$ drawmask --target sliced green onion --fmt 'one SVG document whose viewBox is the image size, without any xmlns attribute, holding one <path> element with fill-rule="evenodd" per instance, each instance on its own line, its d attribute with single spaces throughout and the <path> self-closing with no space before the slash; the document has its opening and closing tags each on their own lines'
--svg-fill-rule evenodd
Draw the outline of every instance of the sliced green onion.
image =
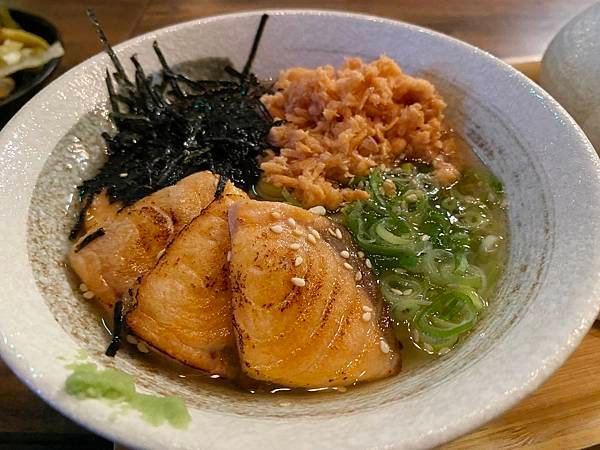
<svg viewBox="0 0 600 450">
<path fill-rule="evenodd" d="M 466 256 L 463 252 L 455 256 L 455 258 L 456 263 L 455 272 L 461 273 L 465 273 L 467 271 L 469 264 Z"/>
<path fill-rule="evenodd" d="M 425 297 L 426 286 L 413 277 L 406 274 L 401 274 L 390 272 L 381 277 L 380 282 L 381 291 L 386 301 L 390 306 L 390 312 L 392 317 L 395 321 L 400 322 L 407 320 L 411 320 L 420 309 L 430 304 Z"/>
<path fill-rule="evenodd" d="M 420 189 L 409 189 L 390 203 L 390 210 L 398 217 L 402 217 L 408 221 L 416 225 L 420 225 L 427 217 L 430 208 L 429 204 L 429 200 L 426 193 Z"/>
<path fill-rule="evenodd" d="M 471 170 L 464 172 L 456 187 L 459 192 L 465 195 L 469 195 L 490 203 L 494 204 L 500 199 L 503 192 L 503 188 L 502 184 L 493 174 L 480 170 Z"/>
<path fill-rule="evenodd" d="M 301 207 L 301 203 L 285 188 L 281 191 L 283 198 L 285 202 L 291 205 Z"/>
<path fill-rule="evenodd" d="M 410 254 L 401 254 L 403 255 L 393 256 L 375 255 L 375 257 L 371 256 L 373 266 L 376 274 L 383 273 L 390 270 L 407 272 L 405 271 L 415 272 L 420 260 L 417 256 Z"/>
<path fill-rule="evenodd" d="M 478 309 L 473 304 L 471 299 L 467 294 L 454 290 L 444 292 L 433 299 L 430 305 L 424 308 L 415 316 L 414 325 L 421 335 L 437 339 L 445 339 L 458 336 L 472 329 L 476 322 Z"/>
<path fill-rule="evenodd" d="M 428 209 L 426 217 L 420 225 L 419 228 L 421 232 L 430 236 L 432 242 L 439 247 L 450 247 L 452 242 L 448 242 L 448 237 L 452 229 L 452 225 L 448 214 L 444 211 L 431 208 Z"/>
<path fill-rule="evenodd" d="M 496 235 L 487 235 L 482 239 L 481 243 L 480 248 L 483 252 L 488 253 L 494 252 L 497 248 L 500 237 Z"/>
<path fill-rule="evenodd" d="M 440 190 L 440 187 L 431 175 L 427 173 L 418 173 L 415 178 L 420 188 L 421 189 L 426 192 L 428 196 L 432 197 L 438 194 Z"/>
<path fill-rule="evenodd" d="M 262 177 L 253 188 L 253 193 L 255 196 L 268 201 L 283 201 L 284 199 L 281 187 L 277 187 L 265 181 Z"/>
<path fill-rule="evenodd" d="M 447 286 L 452 284 L 461 285 L 466 285 L 476 289 L 485 289 L 485 275 L 481 269 L 476 266 L 469 264 L 464 254 L 457 256 L 447 250 L 439 249 L 433 249 L 423 255 L 421 267 L 424 274 L 428 275 L 433 283 L 443 286 Z"/>
<path fill-rule="evenodd" d="M 467 209 L 463 212 L 458 215 L 459 225 L 467 229 L 472 230 L 477 230 L 485 227 L 489 223 L 489 219 L 483 211 L 479 208 L 475 207 L 472 207 Z"/>
<path fill-rule="evenodd" d="M 391 244 L 405 246 L 414 242 L 414 235 L 403 220 L 396 218 L 393 219 L 388 217 L 377 221 L 374 225 L 374 233 L 384 241 Z"/>
<path fill-rule="evenodd" d="M 449 285 L 448 287 L 456 291 L 463 293 L 469 297 L 474 307 L 480 312 L 486 306 L 486 302 L 483 299 L 477 292 L 476 290 L 469 286 L 461 285 Z"/>
<path fill-rule="evenodd" d="M 377 168 L 359 182 L 359 186 L 370 193 L 368 200 L 354 202 L 342 210 L 346 225 L 361 250 L 367 253 L 379 282 L 381 292 L 390 309 L 390 317 L 398 323 L 406 322 L 416 344 L 426 352 L 443 354 L 450 350 L 476 323 L 478 312 L 485 308 L 486 303 L 483 297 L 488 282 L 486 273 L 475 262 L 489 269 L 486 259 L 497 243 L 498 236 L 484 232 L 490 223 L 493 202 L 502 200 L 501 187 L 494 184 L 494 178 L 478 172 L 468 173 L 466 178 L 448 189 L 439 187 L 431 174 L 421 167 L 409 163 L 383 173 Z M 390 181 L 396 186 L 395 195 L 384 195 L 383 184 Z"/>
<path fill-rule="evenodd" d="M 405 172 L 412 173 L 415 169 L 415 168 L 414 164 L 407 162 L 403 163 L 398 167 L 403 171 Z"/>
<path fill-rule="evenodd" d="M 369 180 L 370 188 L 369 190 L 371 195 L 377 202 L 381 207 L 386 208 L 388 201 L 383 193 L 382 187 L 384 180 L 380 170 L 372 170 L 369 176 Z"/>
<path fill-rule="evenodd" d="M 460 211 L 462 207 L 461 203 L 459 201 L 456 196 L 452 195 L 444 197 L 440 201 L 440 205 L 446 210 L 452 213 L 456 213 Z"/>
</svg>

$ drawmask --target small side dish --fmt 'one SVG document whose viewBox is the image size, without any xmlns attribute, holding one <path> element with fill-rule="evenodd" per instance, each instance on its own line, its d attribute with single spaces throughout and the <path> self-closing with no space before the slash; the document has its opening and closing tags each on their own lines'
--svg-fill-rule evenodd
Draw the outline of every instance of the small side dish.
<svg viewBox="0 0 600 450">
<path fill-rule="evenodd" d="M 444 120 L 445 101 L 429 81 L 405 74 L 393 60 L 384 56 L 368 63 L 350 57 L 342 67 L 289 68 L 273 83 L 259 80 L 250 70 L 268 16 L 262 16 L 249 58 L 241 72 L 227 65 L 218 79 L 194 80 L 171 68 L 156 42 L 153 47 L 163 70 L 149 77 L 134 56 L 135 77 L 129 77 L 91 14 L 116 71 L 105 76 L 116 133 L 104 133 L 108 158 L 99 172 L 79 186 L 79 214 L 71 234 L 74 244 L 67 258 L 81 281 L 82 297 L 99 302 L 113 318 L 113 338 L 107 354 L 113 357 L 125 339 L 143 344 L 215 377 L 222 377 L 244 386 L 337 389 L 398 374 L 402 364 L 402 348 L 408 346 L 431 355 L 444 355 L 468 336 L 491 298 L 503 268 L 507 236 L 503 185 L 482 165 Z"/>
<path fill-rule="evenodd" d="M 14 76 L 20 72 L 37 70 L 53 59 L 63 55 L 64 51 L 59 41 L 50 43 L 42 37 L 23 29 L 11 16 L 8 8 L 1 8 L 0 13 L 0 100 L 7 98 L 18 87 Z"/>
</svg>

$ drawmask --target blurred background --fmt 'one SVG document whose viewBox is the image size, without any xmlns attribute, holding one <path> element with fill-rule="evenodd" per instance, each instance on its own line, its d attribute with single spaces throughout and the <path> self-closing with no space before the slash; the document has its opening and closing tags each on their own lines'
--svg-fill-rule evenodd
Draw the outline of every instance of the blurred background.
<svg viewBox="0 0 600 450">
<path fill-rule="evenodd" d="M 556 33 L 570 20 L 595 2 L 591 0 L 374 0 L 367 1 L 353 0 L 320 1 L 310 0 L 129 0 L 12 0 L 0 2 L 2 6 L 29 12 L 47 19 L 58 29 L 65 53 L 57 69 L 50 77 L 54 78 L 101 50 L 96 36 L 85 15 L 85 8 L 94 8 L 112 44 L 116 44 L 137 35 L 175 23 L 213 15 L 253 9 L 284 8 L 322 8 L 371 14 L 408 22 L 430 28 L 468 42 L 512 63 L 518 63 L 536 73 L 542 55 Z M 596 404 L 566 404 L 562 392 L 577 380 L 562 369 L 539 391 L 546 394 L 542 402 L 536 402 L 535 396 L 483 429 L 449 446 L 456 448 L 474 446 L 495 447 L 520 441 L 510 441 L 511 435 L 519 436 L 536 432 L 548 438 L 545 442 L 548 448 L 565 448 L 564 441 L 554 440 L 554 436 L 564 436 L 568 429 L 582 432 L 571 442 L 574 447 L 586 447 L 600 442 L 600 416 L 600 386 L 582 392 L 573 402 L 596 398 Z M 113 444 L 84 430 L 55 412 L 32 393 L 0 362 L 0 449 L 110 449 Z M 600 364 L 600 356 L 585 342 L 567 364 L 579 364 L 590 369 L 588 376 L 593 376 Z M 556 404 L 571 411 L 571 419 L 554 417 Z M 595 340 L 600 339 L 596 329 Z M 536 407 L 536 414 L 530 413 Z"/>
<path fill-rule="evenodd" d="M 179 22 L 208 16 L 252 9 L 279 8 L 322 8 L 378 15 L 424 26 L 458 38 L 484 49 L 501 58 L 511 57 L 540 56 L 554 35 L 573 17 L 596 1 L 592 0 L 375 0 L 368 1 L 352 0 L 319 1 L 314 0 L 80 0 L 11 0 L 1 2 L 6 6 L 31 12 L 49 19 L 60 30 L 66 52 L 59 72 L 65 71 L 99 51 L 99 44 L 85 16 L 85 9 L 89 7 L 95 10 L 112 43 L 118 43 L 145 32 Z"/>
</svg>

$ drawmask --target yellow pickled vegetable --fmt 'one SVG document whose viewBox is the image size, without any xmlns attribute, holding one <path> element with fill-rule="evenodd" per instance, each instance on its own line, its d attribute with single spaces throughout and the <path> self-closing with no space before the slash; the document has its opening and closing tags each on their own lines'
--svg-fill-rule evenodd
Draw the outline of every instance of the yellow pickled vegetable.
<svg viewBox="0 0 600 450">
<path fill-rule="evenodd" d="M 0 27 L 12 28 L 17 29 L 21 28 L 11 17 L 9 9 L 5 7 L 1 8 L 0 9 Z"/>
<path fill-rule="evenodd" d="M 25 47 L 40 48 L 45 50 L 49 48 L 49 45 L 47 41 L 39 36 L 29 32 L 20 29 L 6 28 L 0 28 L 0 43 L 9 40 L 14 41 L 22 43 Z"/>
</svg>

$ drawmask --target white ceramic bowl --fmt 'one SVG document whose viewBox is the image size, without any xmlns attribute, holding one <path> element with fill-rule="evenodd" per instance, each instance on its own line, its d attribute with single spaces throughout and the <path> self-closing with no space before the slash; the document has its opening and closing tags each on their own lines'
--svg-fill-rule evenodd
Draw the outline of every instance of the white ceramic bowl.
<svg viewBox="0 0 600 450">
<path fill-rule="evenodd" d="M 580 129 L 555 101 L 523 76 L 490 55 L 461 42 L 418 27 L 373 17 L 319 11 L 272 11 L 255 64 L 257 75 L 270 78 L 288 66 L 339 65 L 348 54 L 370 59 L 386 52 L 408 72 L 433 80 L 448 101 L 450 121 L 475 148 L 485 163 L 504 181 L 509 202 L 510 254 L 507 270 L 488 313 L 465 344 L 443 358 L 415 371 L 335 395 L 316 394 L 299 397 L 249 395 L 188 377 L 182 379 L 170 368 L 158 368 L 140 356 L 123 351 L 113 361 L 101 355 L 107 340 L 94 309 L 75 294 L 63 262 L 69 222 L 64 208 L 81 174 L 92 169 L 102 146 L 98 131 L 106 125 L 106 96 L 103 78 L 109 58 L 99 54 L 65 74 L 28 103 L 0 134 L 0 285 L 0 354 L 24 382 L 61 412 L 102 435 L 132 447 L 154 448 L 261 449 L 288 448 L 429 448 L 478 427 L 522 399 L 560 366 L 581 340 L 597 314 L 600 304 L 600 256 L 596 239 L 600 233 L 600 177 L 598 157 Z M 186 431 L 146 425 L 133 413 L 111 420 L 112 408 L 98 401 L 78 401 L 64 394 L 65 364 L 81 348 L 87 349 L 92 359 L 103 365 L 118 367 L 134 375 L 143 390 L 164 394 L 176 393 L 185 396 L 194 419 Z M 159 67 L 151 51 L 151 41 L 157 38 L 171 63 L 180 63 L 206 56 L 229 56 L 238 68 L 245 61 L 260 13 L 244 13 L 192 21 L 138 37 L 116 47 L 122 59 L 136 52 L 149 70 Z"/>
<path fill-rule="evenodd" d="M 578 122 L 596 149 L 600 153 L 600 2 L 593 5 L 581 13 L 564 26 L 551 42 L 543 57 L 540 74 L 540 84 L 559 101 Z"/>
</svg>

